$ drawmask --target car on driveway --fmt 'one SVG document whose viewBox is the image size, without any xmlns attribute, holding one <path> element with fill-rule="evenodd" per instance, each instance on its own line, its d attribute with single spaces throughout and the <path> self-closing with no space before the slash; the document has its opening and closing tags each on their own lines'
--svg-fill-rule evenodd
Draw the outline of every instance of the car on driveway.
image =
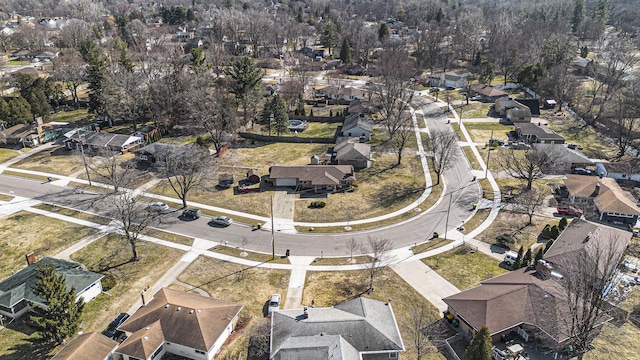
<svg viewBox="0 0 640 360">
<path fill-rule="evenodd" d="M 161 212 L 169 210 L 169 206 L 166 204 L 162 202 L 155 202 L 147 205 L 147 210 L 159 212 Z"/>
<path fill-rule="evenodd" d="M 185 218 L 198 219 L 202 214 L 201 210 L 192 208 L 183 211 L 182 216 L 183 217 Z"/>
<path fill-rule="evenodd" d="M 232 224 L 234 222 L 233 221 L 230 217 L 224 216 L 215 216 L 214 218 L 213 216 L 210 222 L 217 225 L 228 226 Z"/>
<path fill-rule="evenodd" d="M 268 310 L 268 314 L 271 314 L 273 311 L 281 309 L 280 308 L 281 297 L 280 294 L 273 294 L 269 302 Z"/>
<path fill-rule="evenodd" d="M 560 215 L 564 215 L 580 217 L 583 215 L 583 211 L 581 209 L 568 205 L 564 205 L 566 206 L 558 206 L 557 209 L 557 213 Z"/>
<path fill-rule="evenodd" d="M 482 100 L 482 97 L 478 95 L 474 96 L 470 98 L 469 99 L 469 100 L 474 101 L 478 101 Z"/>
<path fill-rule="evenodd" d="M 125 333 L 117 330 L 117 328 L 123 324 L 130 316 L 128 313 L 120 313 L 108 326 L 102 333 L 104 335 L 112 339 L 117 339 Z"/>
<path fill-rule="evenodd" d="M 576 168 L 572 170 L 573 175 L 574 174 L 583 175 L 592 175 L 592 171 L 584 168 Z"/>
</svg>

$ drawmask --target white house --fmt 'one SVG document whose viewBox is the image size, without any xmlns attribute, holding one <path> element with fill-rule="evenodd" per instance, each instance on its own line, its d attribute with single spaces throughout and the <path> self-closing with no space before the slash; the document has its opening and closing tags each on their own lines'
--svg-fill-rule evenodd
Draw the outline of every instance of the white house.
<svg viewBox="0 0 640 360">
<path fill-rule="evenodd" d="M 371 136 L 373 132 L 373 122 L 371 118 L 362 113 L 354 113 L 346 116 L 341 129 L 341 136 L 346 137 L 355 137 L 362 138 L 367 141 L 371 139 Z"/>
</svg>

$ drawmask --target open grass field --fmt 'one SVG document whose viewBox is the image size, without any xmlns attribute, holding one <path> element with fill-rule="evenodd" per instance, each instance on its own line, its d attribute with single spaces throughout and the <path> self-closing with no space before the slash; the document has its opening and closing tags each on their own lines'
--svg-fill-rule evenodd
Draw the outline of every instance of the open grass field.
<svg viewBox="0 0 640 360">
<path fill-rule="evenodd" d="M 493 132 L 493 138 L 502 140 L 508 138 L 508 134 L 513 130 L 513 126 L 501 124 L 499 124 L 496 118 L 496 122 L 465 122 L 464 125 L 473 141 L 477 143 L 487 143 L 491 137 Z"/>
<path fill-rule="evenodd" d="M 312 122 L 308 122 L 308 127 L 304 131 L 300 131 L 297 133 L 297 137 L 305 138 L 320 137 L 325 137 L 329 138 L 335 136 L 336 130 L 341 124 L 337 123 L 328 123 Z M 294 136 L 294 131 L 287 134 L 283 134 L 283 136 Z"/>
<path fill-rule="evenodd" d="M 615 359 L 637 359 L 640 352 L 640 329 L 628 321 L 619 326 L 611 322 L 605 324 L 602 330 L 593 343 L 594 349 L 584 356 L 584 360 Z"/>
<path fill-rule="evenodd" d="M 37 259 L 47 256 L 51 256 L 73 244 L 79 240 L 96 232 L 94 229 L 23 211 L 4 218 L 0 219 L 0 251 L 3 255 L 0 259 L 0 280 L 8 277 L 12 272 L 16 272 L 26 267 L 25 253 L 34 252 Z"/>
<path fill-rule="evenodd" d="M 544 119 L 547 119 L 549 128 L 559 134 L 565 137 L 567 143 L 574 143 L 584 147 L 582 151 L 588 158 L 609 159 L 616 155 L 617 151 L 615 146 L 603 140 L 594 129 L 582 125 L 567 113 L 566 116 L 553 116 L 547 113 Z"/>
<path fill-rule="evenodd" d="M 82 330 L 86 332 L 91 331 L 102 331 L 118 313 L 127 311 L 140 297 L 140 293 L 145 287 L 153 285 L 161 276 L 179 260 L 184 253 L 178 250 L 138 240 L 138 249 L 140 260 L 136 262 L 131 262 L 131 248 L 124 238 L 116 234 L 109 234 L 77 252 L 71 256 L 73 260 L 86 265 L 89 270 L 114 277 L 116 281 L 115 287 L 106 291 L 109 295 L 103 294 L 86 304 L 82 317 Z"/>
<path fill-rule="evenodd" d="M 459 289 L 464 290 L 477 286 L 482 281 L 509 272 L 499 266 L 498 261 L 486 255 L 465 246 L 462 246 L 457 248 L 435 256 L 423 259 L 422 260 L 425 264 L 433 269 L 439 274 Z"/>
<path fill-rule="evenodd" d="M 358 186 L 354 192 L 329 195 L 325 200 L 316 198 L 295 201 L 295 221 L 312 222 L 343 221 L 368 218 L 395 211 L 408 205 L 412 202 L 424 191 L 425 181 L 422 175 L 422 167 L 417 156 L 404 155 L 402 165 L 393 168 L 396 159 L 394 154 L 378 154 L 372 168 L 362 170 L 355 174 Z M 323 209 L 315 209 L 309 208 L 311 201 L 324 200 L 327 204 Z"/>
<path fill-rule="evenodd" d="M 63 146 L 59 146 L 51 149 L 52 150 L 45 150 L 35 154 L 14 164 L 13 167 L 23 169 L 63 175 L 69 175 L 83 168 L 82 158 L 75 153 L 68 150 Z"/>
<path fill-rule="evenodd" d="M 489 110 L 493 104 L 485 103 L 470 103 L 470 104 L 459 107 L 456 110 L 458 111 L 459 115 L 462 119 L 485 118 L 488 116 Z"/>
<path fill-rule="evenodd" d="M 57 213 L 61 215 L 69 216 L 75 218 L 88 221 L 99 224 L 106 225 L 112 222 L 110 218 L 105 217 L 71 209 L 54 205 L 42 203 L 33 207 L 43 210 Z"/>
<path fill-rule="evenodd" d="M 11 149 L 4 148 L 0 148 L 0 164 L 5 162 L 19 155 L 20 153 L 19 151 Z"/>
<path fill-rule="evenodd" d="M 402 279 L 390 268 L 384 268 L 374 280 L 375 291 L 362 296 L 386 302 L 390 300 L 407 351 L 400 356 L 407 359 L 415 359 L 416 353 L 404 328 L 412 316 L 411 307 L 415 304 L 424 305 L 433 316 L 435 322 L 439 317 L 438 312 L 433 306 Z M 316 307 L 328 307 L 353 298 L 364 292 L 368 286 L 368 279 L 366 270 L 358 270 L 354 271 L 334 272 L 308 272 L 303 295 L 302 303 L 309 306 L 313 299 Z M 437 350 L 432 350 L 424 357 L 428 359 L 445 359 Z"/>
<path fill-rule="evenodd" d="M 546 224 L 557 225 L 560 219 L 554 219 L 538 216 L 533 216 L 533 225 L 526 225 L 528 222 L 528 216 L 525 214 L 514 213 L 510 211 L 501 211 L 496 219 L 489 228 L 475 238 L 490 244 L 494 244 L 498 236 L 507 234 L 512 236 L 515 240 L 515 243 L 510 245 L 511 249 L 518 250 L 521 245 L 525 250 L 529 248 L 537 242 L 539 236 Z M 543 243 L 546 243 L 546 240 L 539 240 Z"/>
<path fill-rule="evenodd" d="M 247 359 L 247 351 L 249 339 L 248 333 L 255 327 L 269 320 L 263 315 L 266 310 L 267 302 L 272 294 L 277 293 L 282 295 L 281 304 L 285 304 L 290 272 L 283 270 L 274 270 L 263 268 L 248 268 L 242 265 L 226 262 L 201 256 L 188 267 L 177 279 L 192 286 L 201 288 L 214 298 L 242 303 L 244 307 L 233 340 L 225 346 L 217 359 L 237 359 L 241 353 L 243 359 Z"/>
<path fill-rule="evenodd" d="M 86 109 L 76 109 L 78 110 L 67 111 L 63 111 L 53 114 L 49 115 L 46 120 L 46 122 L 73 122 L 83 120 L 90 116 Z"/>
</svg>

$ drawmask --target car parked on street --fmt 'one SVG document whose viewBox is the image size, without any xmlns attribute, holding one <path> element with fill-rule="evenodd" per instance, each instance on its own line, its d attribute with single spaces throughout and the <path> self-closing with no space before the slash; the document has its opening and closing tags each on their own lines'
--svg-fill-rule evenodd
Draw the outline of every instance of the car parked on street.
<svg viewBox="0 0 640 360">
<path fill-rule="evenodd" d="M 234 222 L 233 221 L 230 217 L 224 216 L 215 216 L 214 218 L 213 216 L 210 222 L 217 225 L 228 226 L 232 224 Z"/>
<path fill-rule="evenodd" d="M 124 334 L 122 331 L 118 331 L 117 328 L 125 322 L 130 316 L 128 313 L 120 313 L 108 326 L 102 333 L 104 335 L 112 339 L 117 339 Z"/>
<path fill-rule="evenodd" d="M 192 208 L 183 211 L 182 216 L 183 217 L 185 218 L 198 219 L 202 214 L 201 210 Z"/>
<path fill-rule="evenodd" d="M 155 202 L 147 205 L 147 210 L 152 211 L 161 212 L 169 210 L 169 206 L 166 204 L 162 202 Z"/>
</svg>

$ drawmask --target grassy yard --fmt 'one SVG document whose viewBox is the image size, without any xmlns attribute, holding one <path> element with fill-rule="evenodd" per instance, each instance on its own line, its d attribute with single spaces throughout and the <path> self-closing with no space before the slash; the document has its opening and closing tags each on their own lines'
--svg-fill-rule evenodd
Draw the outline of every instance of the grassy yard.
<svg viewBox="0 0 640 360">
<path fill-rule="evenodd" d="M 247 351 L 249 338 L 247 334 L 251 329 L 259 324 L 268 320 L 264 318 L 267 302 L 270 298 L 271 294 L 278 293 L 282 296 L 281 303 L 285 304 L 289 278 L 289 271 L 281 270 L 274 270 L 263 268 L 251 268 L 241 265 L 201 256 L 195 261 L 180 275 L 178 279 L 194 287 L 202 288 L 214 298 L 245 304 L 241 314 L 241 319 L 236 330 L 235 339 L 224 348 L 218 358 L 223 359 L 238 359 L 239 353 L 243 355 L 243 359 L 247 359 Z"/>
<path fill-rule="evenodd" d="M 20 153 L 19 151 L 11 149 L 4 148 L 0 148 L 0 163 L 3 163 L 19 155 Z"/>
<path fill-rule="evenodd" d="M 640 329 L 630 322 L 626 322 L 620 326 L 611 322 L 607 322 L 600 333 L 593 343 L 594 349 L 585 355 L 584 360 L 612 359 L 632 359 L 637 358 L 640 353 Z"/>
<path fill-rule="evenodd" d="M 481 118 L 486 118 L 488 115 L 490 107 L 494 104 L 484 103 L 471 103 L 457 108 L 456 111 L 458 111 L 459 115 L 462 119 Z"/>
<path fill-rule="evenodd" d="M 378 154 L 372 167 L 361 171 L 356 174 L 356 178 L 358 186 L 354 192 L 328 195 L 329 197 L 321 200 L 326 202 L 327 206 L 321 209 L 315 209 L 309 208 L 311 202 L 319 199 L 300 200 L 296 201 L 295 216 L 295 221 L 314 222 L 344 221 L 374 217 L 397 210 L 408 205 L 413 201 L 424 191 L 425 181 L 422 175 L 422 167 L 417 156 L 404 155 L 402 164 L 397 167 L 392 167 L 395 162 L 395 154 Z"/>
<path fill-rule="evenodd" d="M 549 115 L 544 117 L 548 120 L 548 125 L 550 129 L 565 137 L 567 143 L 574 143 L 585 147 L 582 151 L 587 157 L 591 158 L 608 159 L 616 155 L 617 151 L 615 147 L 602 140 L 597 134 L 596 130 L 582 125 L 567 113 L 566 116 L 553 116 Z"/>
<path fill-rule="evenodd" d="M 452 240 L 447 239 L 440 237 L 438 238 L 427 242 L 412 248 L 413 254 L 417 254 L 429 251 L 446 245 L 454 241 Z"/>
<path fill-rule="evenodd" d="M 170 268 L 179 260 L 184 253 L 178 250 L 142 241 L 138 242 L 139 261 L 131 262 L 131 250 L 125 239 L 116 234 L 109 234 L 72 255 L 72 259 L 85 265 L 89 270 L 114 277 L 116 281 L 116 286 L 106 291 L 109 295 L 103 294 L 87 304 L 82 317 L 82 328 L 83 332 L 94 331 L 102 331 L 118 313 L 127 311 L 140 297 L 141 290 L 152 285 Z"/>
<path fill-rule="evenodd" d="M 323 137 L 327 138 L 335 136 L 336 129 L 341 125 L 338 123 L 328 123 L 312 122 L 308 122 L 308 128 L 303 131 L 298 132 L 297 136 L 302 138 Z M 294 132 L 287 133 L 289 134 L 284 134 L 284 136 L 294 136 Z"/>
<path fill-rule="evenodd" d="M 24 255 L 33 251 L 38 259 L 46 256 L 52 256 L 79 240 L 96 232 L 94 229 L 27 212 L 19 212 L 8 217 L 0 219 L 0 251 L 3 255 L 0 262 L 0 278 L 3 279 L 10 275 L 13 271 L 17 272 L 26 266 Z"/>
<path fill-rule="evenodd" d="M 2 171 L 3 176 L 4 175 L 18 177 L 30 179 L 37 180 L 44 182 L 47 182 L 49 177 L 40 175 L 24 173 L 15 171 L 7 170 Z M 54 180 L 58 180 L 58 179 L 54 177 L 50 177 Z"/>
<path fill-rule="evenodd" d="M 490 244 L 494 244 L 498 236 L 507 234 L 512 236 L 515 240 L 515 243 L 510 245 L 511 249 L 518 250 L 521 245 L 525 250 L 529 248 L 538 241 L 538 236 L 542 231 L 546 224 L 555 225 L 559 224 L 559 219 L 554 219 L 538 216 L 533 216 L 533 225 L 527 225 L 529 217 L 525 214 L 514 213 L 510 211 L 501 211 L 496 219 L 489 228 L 475 238 Z"/>
<path fill-rule="evenodd" d="M 99 224 L 106 225 L 111 222 L 111 218 L 104 217 L 89 213 L 49 204 L 41 203 L 33 207 L 43 210 L 57 213 L 63 215 L 88 221 Z"/>
<path fill-rule="evenodd" d="M 277 253 L 274 260 L 272 262 L 272 254 L 259 253 L 247 251 L 244 251 L 244 256 L 242 255 L 243 251 L 242 248 L 239 248 L 231 246 L 218 245 L 209 250 L 234 257 L 247 259 L 248 260 L 262 262 L 268 262 L 282 264 L 290 264 L 289 258 L 280 256 Z"/>
<path fill-rule="evenodd" d="M 49 115 L 45 122 L 73 122 L 83 120 L 89 117 L 89 112 L 85 109 L 76 109 L 78 110 L 67 111 L 63 111 Z"/>
<path fill-rule="evenodd" d="M 487 143 L 493 133 L 493 138 L 498 139 L 506 139 L 508 135 L 512 130 L 512 126 L 508 125 L 500 124 L 496 119 L 496 123 L 492 122 L 488 123 L 484 122 L 476 122 L 466 123 L 466 121 L 464 125 L 468 132 L 473 142 L 480 143 Z"/>
<path fill-rule="evenodd" d="M 408 335 L 404 330 L 405 324 L 408 324 L 413 315 L 411 309 L 412 305 L 424 305 L 436 321 L 439 317 L 436 309 L 393 271 L 386 267 L 374 280 L 375 291 L 363 296 L 385 302 L 391 299 L 394 313 L 404 341 L 407 352 L 402 354 L 403 358 L 414 359 L 416 354 Z M 327 307 L 354 298 L 366 290 L 368 283 L 367 272 L 363 270 L 335 272 L 308 272 L 303 295 L 302 303 L 308 305 L 314 300 L 316 307 Z M 429 359 L 444 359 L 444 357 L 435 350 L 431 350 L 424 358 Z"/>
<path fill-rule="evenodd" d="M 0 332 L 0 358 L 4 360 L 21 360 L 44 359 L 49 358 L 55 354 L 62 346 L 55 347 L 52 345 L 43 343 L 39 338 L 37 333 L 27 325 L 25 319 L 20 319 L 8 326 Z"/>
<path fill-rule="evenodd" d="M 462 246 L 436 256 L 423 259 L 422 261 L 454 285 L 461 290 L 465 290 L 477 286 L 480 282 L 493 277 L 504 274 L 508 271 L 499 267 L 499 262 L 492 258 L 466 246 Z"/>
<path fill-rule="evenodd" d="M 14 196 L 10 195 L 2 194 L 0 194 L 0 201 L 4 201 L 9 202 L 14 199 Z"/>
<path fill-rule="evenodd" d="M 22 160 L 14 165 L 12 167 L 23 169 L 63 175 L 69 175 L 83 168 L 83 165 L 81 157 L 68 150 L 63 145 L 49 150 L 42 151 Z"/>
</svg>

